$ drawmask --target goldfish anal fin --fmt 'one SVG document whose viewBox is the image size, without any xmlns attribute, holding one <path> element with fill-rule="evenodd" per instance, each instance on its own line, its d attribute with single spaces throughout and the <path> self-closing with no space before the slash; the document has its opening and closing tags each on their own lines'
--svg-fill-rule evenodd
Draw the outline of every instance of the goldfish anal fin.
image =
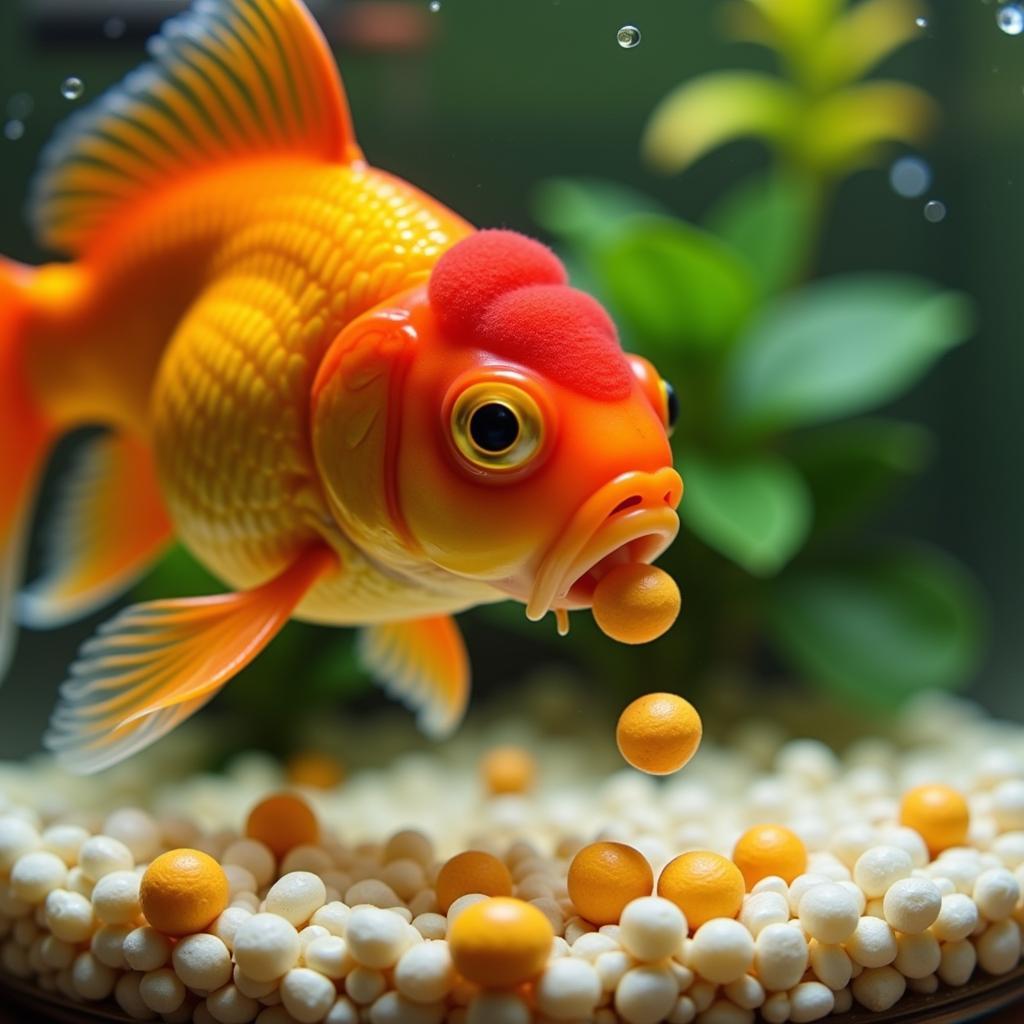
<svg viewBox="0 0 1024 1024">
<path fill-rule="evenodd" d="M 53 628 L 86 615 L 113 599 L 130 586 L 169 542 L 172 530 L 159 490 L 151 450 L 137 438 L 123 434 L 105 434 L 86 443 L 67 479 L 59 501 L 47 526 L 43 575 L 19 594 L 17 617 L 22 624 L 34 628 Z"/>
<path fill-rule="evenodd" d="M 418 724 L 430 737 L 441 738 L 451 733 L 463 718 L 468 699 L 470 677 L 467 653 L 458 627 L 450 615 L 366 627 L 361 633 L 359 648 L 363 661 L 389 694 L 400 700 L 417 713 Z"/>
<path fill-rule="evenodd" d="M 41 243 L 71 253 L 81 253 L 125 210 L 157 191 L 210 166 L 261 156 L 290 156 L 347 162 L 360 158 L 340 77 L 328 47 L 313 18 L 299 0 L 197 0 L 187 12 L 169 20 L 148 47 L 152 59 L 87 108 L 66 121 L 46 148 L 35 184 L 29 213 Z"/>
<path fill-rule="evenodd" d="M 322 574 L 337 565 L 336 555 L 319 545 L 308 550 L 278 576 L 252 590 L 210 597 L 154 601 L 130 606 L 99 628 L 98 633 L 84 644 L 61 690 L 61 700 L 52 719 L 45 743 L 68 769 L 85 774 L 107 768 L 154 742 L 208 702 L 216 692 L 252 660 L 281 629 L 307 590 Z"/>
</svg>

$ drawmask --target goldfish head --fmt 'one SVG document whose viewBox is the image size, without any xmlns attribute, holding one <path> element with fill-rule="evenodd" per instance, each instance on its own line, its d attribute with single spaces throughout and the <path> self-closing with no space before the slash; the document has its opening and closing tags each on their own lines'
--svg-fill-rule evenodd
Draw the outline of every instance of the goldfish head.
<svg viewBox="0 0 1024 1024">
<path fill-rule="evenodd" d="M 668 437 L 675 414 L 674 394 L 647 360 L 622 352 L 612 321 L 596 300 L 568 286 L 564 267 L 546 247 L 511 231 L 481 231 L 459 242 L 438 261 L 428 281 L 353 322 L 341 334 L 322 365 L 314 391 L 313 435 L 321 475 L 339 525 L 371 555 L 403 573 L 424 569 L 522 601 L 531 620 L 551 610 L 590 607 L 597 582 L 617 564 L 652 562 L 676 536 L 682 483 L 674 469 Z"/>
</svg>

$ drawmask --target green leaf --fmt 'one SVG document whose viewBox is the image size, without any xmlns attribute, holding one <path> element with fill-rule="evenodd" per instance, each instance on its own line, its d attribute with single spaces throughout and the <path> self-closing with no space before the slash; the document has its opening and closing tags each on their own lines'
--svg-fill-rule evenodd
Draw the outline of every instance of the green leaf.
<svg viewBox="0 0 1024 1024">
<path fill-rule="evenodd" d="M 789 464 L 773 455 L 726 461 L 691 451 L 682 461 L 681 471 L 687 488 L 681 510 L 683 522 L 709 545 L 751 573 L 760 576 L 771 576 L 790 560 L 804 542 L 811 520 L 811 503 L 805 484 Z"/>
<path fill-rule="evenodd" d="M 886 419 L 864 419 L 815 429 L 797 437 L 790 446 L 790 454 L 811 490 L 815 511 L 815 532 L 823 532 L 855 521 L 890 493 L 900 480 L 918 472 L 924 467 L 930 453 L 931 444 L 929 432 L 919 426 Z"/>
<path fill-rule="evenodd" d="M 876 163 L 888 144 L 897 142 L 915 146 L 923 142 L 937 119 L 937 107 L 933 100 L 919 88 L 901 82 L 872 81 L 825 96 L 809 113 L 796 140 L 802 159 L 821 172 L 839 176 L 848 175 L 853 170 Z"/>
<path fill-rule="evenodd" d="M 778 646 L 809 681 L 822 683 L 844 699 L 879 706 L 893 706 L 921 690 L 956 687 L 964 683 L 976 661 L 981 633 L 981 614 L 972 582 L 958 566 L 935 553 L 914 549 L 892 549 L 786 575 L 771 590 L 767 611 L 770 628 Z"/>
<path fill-rule="evenodd" d="M 534 219 L 551 234 L 577 245 L 588 245 L 620 228 L 624 222 L 643 215 L 668 215 L 668 211 L 654 199 L 630 187 L 606 180 L 582 178 L 552 178 L 541 183 L 533 194 L 531 205 Z"/>
<path fill-rule="evenodd" d="M 791 132 L 802 108 L 801 96 L 792 87 L 774 76 L 755 72 L 725 71 L 708 74 L 679 86 L 661 101 L 652 114 L 645 131 L 642 145 L 646 158 L 655 166 L 667 173 L 680 172 L 713 148 L 738 138 L 752 136 L 772 141 L 781 140 Z"/>
<path fill-rule="evenodd" d="M 913 384 L 944 353 L 967 338 L 971 329 L 971 308 L 967 299 L 958 293 L 944 292 L 924 281 L 909 277 L 848 275 L 813 284 L 767 308 L 736 346 L 725 384 L 725 402 L 728 415 L 739 430 L 767 430 L 791 427 L 855 414 L 892 399 Z"/>
<path fill-rule="evenodd" d="M 717 238 L 679 221 L 666 218 L 648 219 L 634 223 L 595 253 L 595 265 L 605 285 L 603 291 L 634 334 L 657 349 L 703 351 L 720 349 L 736 335 L 747 316 L 754 300 L 753 280 L 745 263 Z"/>
<path fill-rule="evenodd" d="M 766 294 L 776 293 L 795 279 L 807 257 L 815 216 L 813 194 L 795 178 L 775 172 L 748 179 L 715 206 L 707 218 L 706 227 L 746 258 L 753 270 L 762 292 Z"/>
</svg>

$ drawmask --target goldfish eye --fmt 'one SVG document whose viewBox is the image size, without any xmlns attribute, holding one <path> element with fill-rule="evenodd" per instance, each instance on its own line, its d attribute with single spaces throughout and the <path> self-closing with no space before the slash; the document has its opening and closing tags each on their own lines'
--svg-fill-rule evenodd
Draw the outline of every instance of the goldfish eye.
<svg viewBox="0 0 1024 1024">
<path fill-rule="evenodd" d="M 543 420 L 536 402 L 522 389 L 502 381 L 492 381 L 470 386 L 455 400 L 451 415 L 451 432 L 458 453 L 474 468 L 496 471 L 517 470 L 531 460 L 540 449 L 543 436 Z"/>
<path fill-rule="evenodd" d="M 673 433 L 678 419 L 680 409 L 678 395 L 672 384 L 663 378 L 658 382 L 664 400 L 666 425 L 669 436 Z"/>
</svg>

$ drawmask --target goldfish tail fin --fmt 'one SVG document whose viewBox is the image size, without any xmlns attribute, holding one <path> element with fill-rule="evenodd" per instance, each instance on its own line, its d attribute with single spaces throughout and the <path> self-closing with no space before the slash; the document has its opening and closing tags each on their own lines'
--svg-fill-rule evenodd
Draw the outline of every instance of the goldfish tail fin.
<svg viewBox="0 0 1024 1024">
<path fill-rule="evenodd" d="M 33 391 L 25 369 L 25 349 L 28 342 L 30 307 L 26 289 L 33 270 L 0 257 L 0 679 L 13 656 L 16 630 L 14 611 L 15 597 L 23 572 L 31 512 L 37 487 L 55 434 L 53 427 Z"/>
<path fill-rule="evenodd" d="M 272 580 L 248 591 L 201 598 L 159 600 L 127 607 L 100 628 L 97 635 L 86 642 L 66 681 L 45 742 L 66 768 L 84 775 L 114 765 L 157 740 L 200 709 L 265 647 L 284 625 L 308 589 L 325 572 L 337 565 L 337 557 L 325 547 L 311 548 Z"/>
<path fill-rule="evenodd" d="M 155 192 L 216 165 L 262 157 L 300 157 L 333 162 L 361 160 L 340 78 L 330 51 L 313 18 L 299 0 L 197 0 L 188 11 L 167 21 L 149 45 L 150 60 L 94 103 L 66 121 L 46 148 L 34 185 L 29 215 L 42 244 L 69 253 L 82 253 L 124 213 Z"/>
<path fill-rule="evenodd" d="M 57 503 L 44 532 L 43 574 L 23 590 L 18 598 L 17 615 L 20 624 L 35 629 L 55 628 L 87 615 L 119 595 L 137 579 L 170 541 L 172 528 L 161 497 L 151 449 L 133 435 L 112 433 L 93 438 L 83 447 L 65 481 Z"/>
<path fill-rule="evenodd" d="M 460 631 L 452 617 L 444 615 L 414 620 L 376 625 L 365 628 L 360 635 L 359 652 L 363 661 L 389 694 L 404 703 L 417 714 L 417 721 L 421 729 L 431 738 L 442 738 L 450 734 L 462 720 L 468 701 L 470 678 L 468 659 Z"/>
</svg>

